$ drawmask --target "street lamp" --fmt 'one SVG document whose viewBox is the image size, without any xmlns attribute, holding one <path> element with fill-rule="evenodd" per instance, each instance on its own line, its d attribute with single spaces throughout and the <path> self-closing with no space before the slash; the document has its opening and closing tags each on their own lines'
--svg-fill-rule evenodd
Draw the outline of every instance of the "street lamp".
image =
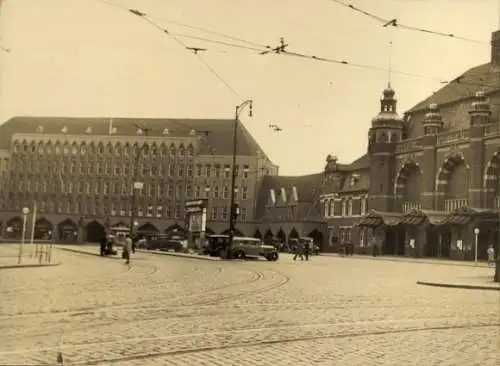
<svg viewBox="0 0 500 366">
<path fill-rule="evenodd" d="M 234 236 L 236 219 L 238 213 L 237 208 L 235 204 L 236 174 L 237 172 L 236 168 L 237 156 L 237 142 L 238 130 L 239 116 L 242 111 L 248 106 L 249 110 L 249 117 L 252 117 L 253 107 L 253 101 L 249 99 L 245 101 L 239 105 L 235 107 L 234 129 L 233 136 L 233 143 L 232 166 L 231 193 L 230 206 L 230 219 L 229 223 L 230 235 L 230 239 L 226 254 L 226 258 L 230 260 L 230 254 Z"/>
<path fill-rule="evenodd" d="M 141 157 L 143 150 L 146 146 L 145 142 L 141 147 L 135 150 L 136 155 L 134 165 L 134 179 L 133 183 L 131 208 L 130 223 L 130 234 L 132 235 L 134 232 L 134 227 L 137 202 L 137 194 L 139 190 L 142 190 L 144 185 L 143 182 L 138 181 L 139 175 L 139 165 Z M 147 136 L 149 130 L 144 128 L 138 128 L 136 132 L 140 136 Z"/>
<path fill-rule="evenodd" d="M 23 253 L 23 249 L 25 238 L 26 231 L 26 227 L 27 215 L 28 215 L 30 211 L 28 207 L 25 207 L 22 209 L 23 217 L 22 232 L 20 246 L 19 244 L 18 264 L 21 264 L 22 257 Z"/>
<path fill-rule="evenodd" d="M 478 237 L 480 232 L 479 228 L 475 228 L 474 231 L 474 260 L 476 266 L 478 263 Z"/>
</svg>

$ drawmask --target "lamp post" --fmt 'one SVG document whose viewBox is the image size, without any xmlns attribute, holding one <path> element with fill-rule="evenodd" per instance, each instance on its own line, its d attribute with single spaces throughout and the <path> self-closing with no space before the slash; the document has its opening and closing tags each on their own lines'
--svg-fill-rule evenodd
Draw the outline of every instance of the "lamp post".
<svg viewBox="0 0 500 366">
<path fill-rule="evenodd" d="M 474 260 L 476 266 L 478 263 L 478 238 L 480 231 L 478 228 L 475 228 L 474 231 Z"/>
<path fill-rule="evenodd" d="M 139 166 L 140 160 L 145 144 L 143 144 L 136 152 L 135 160 L 134 165 L 134 178 L 132 190 L 131 214 L 130 217 L 130 234 L 133 235 L 135 230 L 134 224 L 136 223 L 135 218 L 137 207 L 137 195 L 138 191 L 143 189 L 144 184 L 138 180 L 139 176 Z M 148 129 L 138 128 L 137 133 L 139 135 L 143 135 L 147 136 Z"/>
<path fill-rule="evenodd" d="M 249 99 L 245 101 L 239 105 L 235 107 L 234 127 L 233 138 L 232 170 L 231 188 L 230 205 L 230 218 L 229 223 L 230 235 L 230 239 L 229 244 L 227 248 L 226 254 L 226 258 L 230 260 L 230 254 L 234 236 L 237 212 L 237 208 L 235 204 L 236 173 L 237 173 L 236 167 L 237 157 L 237 144 L 239 116 L 242 111 L 248 106 L 249 110 L 249 117 L 252 117 L 253 105 L 253 101 Z"/>
<path fill-rule="evenodd" d="M 21 264 L 22 257 L 23 253 L 23 249 L 25 238 L 26 231 L 26 227 L 27 215 L 28 215 L 30 211 L 28 207 L 25 207 L 22 209 L 23 217 L 22 232 L 20 245 L 19 246 L 18 260 L 18 264 Z"/>
</svg>

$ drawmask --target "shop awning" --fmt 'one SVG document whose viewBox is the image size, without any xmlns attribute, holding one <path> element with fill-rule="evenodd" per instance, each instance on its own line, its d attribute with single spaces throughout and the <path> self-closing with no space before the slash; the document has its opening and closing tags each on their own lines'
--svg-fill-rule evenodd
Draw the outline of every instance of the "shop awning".
<svg viewBox="0 0 500 366">
<path fill-rule="evenodd" d="M 389 226 L 395 226 L 399 224 L 402 218 L 402 214 L 398 213 L 381 212 L 373 210 L 372 211 L 360 219 L 360 221 L 355 226 L 374 228 L 384 225 Z"/>
<path fill-rule="evenodd" d="M 429 223 L 433 225 L 440 225 L 445 219 L 449 214 L 446 212 L 437 211 L 429 210 L 419 210 L 415 209 L 408 212 L 404 214 L 401 223 L 411 226 L 418 226 L 424 224 L 425 222 Z"/>
<path fill-rule="evenodd" d="M 469 224 L 473 219 L 478 218 L 485 219 L 489 221 L 497 221 L 497 214 L 492 210 L 488 209 L 478 208 L 463 207 L 451 212 L 446 219 L 441 223 L 444 225 L 461 226 Z"/>
<path fill-rule="evenodd" d="M 471 221 L 473 217 L 471 216 L 450 214 L 442 223 L 442 225 L 448 225 L 459 226 L 467 224 Z"/>
</svg>

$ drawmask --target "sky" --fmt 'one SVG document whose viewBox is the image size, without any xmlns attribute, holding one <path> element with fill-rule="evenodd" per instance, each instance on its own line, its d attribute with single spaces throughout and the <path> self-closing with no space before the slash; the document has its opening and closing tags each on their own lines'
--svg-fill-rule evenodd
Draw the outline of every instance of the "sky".
<svg viewBox="0 0 500 366">
<path fill-rule="evenodd" d="M 442 86 L 441 82 L 452 80 L 469 68 L 489 61 L 491 32 L 499 28 L 498 0 L 365 0 L 343 1 L 387 19 L 397 18 L 400 23 L 457 35 L 485 42 L 475 43 L 389 27 L 329 0 L 109 0 L 115 7 L 98 0 L 3 0 L 0 22 L 1 45 L 12 52 L 0 52 L 0 121 L 17 115 L 121 117 L 210 118 L 233 118 L 235 106 L 250 98 L 254 103 L 252 120 L 242 113 L 241 119 L 274 163 L 279 164 L 281 175 L 297 175 L 315 173 L 323 169 L 327 154 L 335 154 L 341 163 L 348 163 L 365 154 L 371 120 L 379 111 L 381 93 L 390 80 L 399 101 L 398 110 L 401 114 Z M 277 46 L 283 36 L 288 46 L 287 51 L 352 62 L 370 67 L 361 68 L 278 54 L 260 55 L 258 51 L 237 48 L 186 37 L 200 37 L 247 46 L 255 46 L 175 24 L 182 23 L 263 45 Z M 164 32 L 120 6 L 139 10 L 187 46 L 208 49 L 196 56 Z M 283 131 L 277 132 L 269 128 L 270 124 L 279 126 Z M 206 65 L 216 71 L 225 82 L 220 81 Z"/>
</svg>

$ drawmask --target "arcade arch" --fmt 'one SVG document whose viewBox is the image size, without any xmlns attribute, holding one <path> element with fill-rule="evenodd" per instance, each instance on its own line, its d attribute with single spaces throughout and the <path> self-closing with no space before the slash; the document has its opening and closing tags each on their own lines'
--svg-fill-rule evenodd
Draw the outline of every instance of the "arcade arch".
<svg viewBox="0 0 500 366">
<path fill-rule="evenodd" d="M 436 183 L 436 191 L 438 198 L 438 210 L 453 211 L 462 207 L 468 206 L 468 195 L 470 180 L 470 168 L 465 162 L 464 156 L 460 154 L 456 154 L 446 158 L 443 163 L 437 174 Z"/>
<path fill-rule="evenodd" d="M 403 164 L 396 177 L 394 191 L 395 196 L 401 199 L 403 212 L 407 212 L 413 209 L 419 209 L 420 207 L 421 181 L 423 173 L 418 163 L 413 161 L 408 161 Z"/>
</svg>

